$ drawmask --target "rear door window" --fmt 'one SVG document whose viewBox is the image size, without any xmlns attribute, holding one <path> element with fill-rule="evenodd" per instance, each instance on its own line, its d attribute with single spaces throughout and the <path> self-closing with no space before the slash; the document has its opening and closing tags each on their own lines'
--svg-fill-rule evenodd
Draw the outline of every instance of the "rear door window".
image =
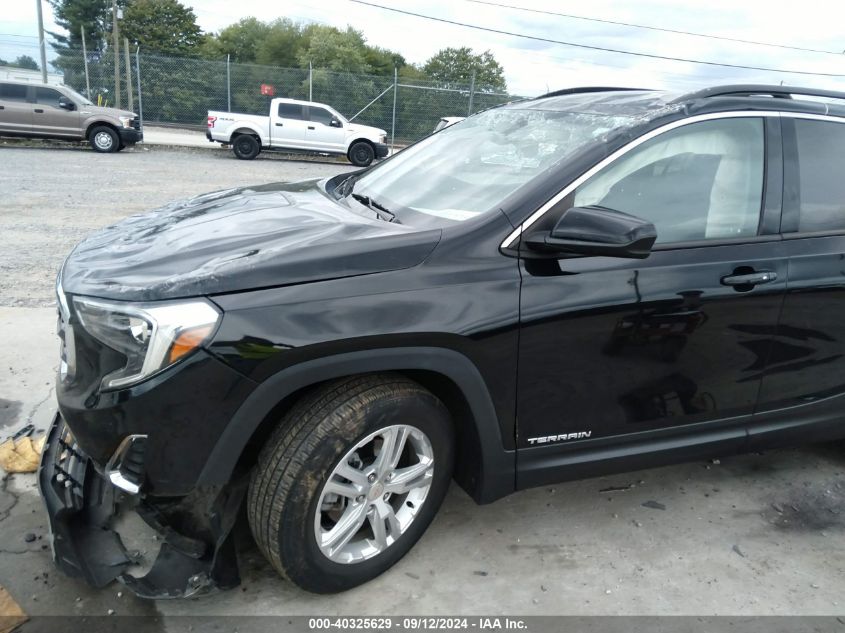
<svg viewBox="0 0 845 633">
<path fill-rule="evenodd" d="M 302 120 L 304 119 L 302 106 L 300 104 L 280 103 L 278 106 L 278 116 L 281 118 L 298 120 Z"/>
<path fill-rule="evenodd" d="M 16 84 L 0 83 L 0 100 L 9 101 L 14 101 L 27 102 L 27 91 L 28 87 L 24 85 Z"/>
<path fill-rule="evenodd" d="M 842 158 L 845 145 L 845 124 L 824 121 L 795 119 L 798 160 L 798 196 L 799 200 L 798 231 L 803 232 L 826 231 L 845 231 L 845 165 Z"/>
</svg>

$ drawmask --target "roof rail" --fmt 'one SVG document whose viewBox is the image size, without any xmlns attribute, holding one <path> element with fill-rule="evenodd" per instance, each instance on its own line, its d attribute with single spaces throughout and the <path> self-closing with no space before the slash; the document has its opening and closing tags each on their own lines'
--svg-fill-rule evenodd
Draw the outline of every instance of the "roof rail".
<svg viewBox="0 0 845 633">
<path fill-rule="evenodd" d="M 675 99 L 675 103 L 696 99 L 726 96 L 746 96 L 763 95 L 778 98 L 792 99 L 793 95 L 839 99 L 845 100 L 845 92 L 832 91 L 828 90 L 779 85 L 753 84 L 737 84 L 711 87 L 685 94 Z"/>
<path fill-rule="evenodd" d="M 607 92 L 616 91 L 634 91 L 651 90 L 647 89 L 626 87 L 591 87 L 578 87 L 563 89 L 551 92 L 535 97 L 537 99 L 583 93 Z"/>
</svg>

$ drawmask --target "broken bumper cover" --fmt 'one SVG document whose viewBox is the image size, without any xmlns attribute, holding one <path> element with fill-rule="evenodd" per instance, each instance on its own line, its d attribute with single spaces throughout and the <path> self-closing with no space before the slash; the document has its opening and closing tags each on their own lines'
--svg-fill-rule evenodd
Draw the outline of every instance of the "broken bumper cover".
<svg viewBox="0 0 845 633">
<path fill-rule="evenodd" d="M 193 497 L 161 504 L 149 499 L 127 495 L 98 473 L 93 463 L 76 444 L 68 427 L 58 413 L 49 431 L 38 472 L 38 484 L 48 512 L 54 562 L 68 576 L 80 578 L 96 588 L 102 587 L 117 579 L 142 598 L 174 598 L 185 597 L 216 588 L 227 589 L 240 583 L 233 540 L 230 534 L 245 487 L 241 485 L 205 491 Z M 161 547 L 150 570 L 141 578 L 131 574 L 131 568 L 141 562 L 141 554 L 127 551 L 119 535 L 112 527 L 118 513 L 135 512 L 160 535 Z M 174 519 L 176 523 L 193 525 L 200 536 L 184 536 L 171 525 Z"/>
</svg>

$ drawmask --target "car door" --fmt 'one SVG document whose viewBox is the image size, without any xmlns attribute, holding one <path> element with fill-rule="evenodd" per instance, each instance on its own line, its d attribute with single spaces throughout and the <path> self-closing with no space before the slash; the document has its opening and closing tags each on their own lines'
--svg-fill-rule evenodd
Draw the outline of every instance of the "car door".
<svg viewBox="0 0 845 633">
<path fill-rule="evenodd" d="M 8 83 L 0 83 L 0 132 L 16 134 L 32 134 L 32 105 L 27 98 L 30 87 L 22 84 Z"/>
<path fill-rule="evenodd" d="M 80 117 L 78 109 L 70 110 L 64 109 L 59 106 L 59 102 L 62 97 L 67 98 L 64 94 L 54 88 L 35 86 L 33 94 L 32 120 L 35 133 L 45 136 L 56 137 L 81 138 L 79 121 Z"/>
<path fill-rule="evenodd" d="M 784 138 L 785 178 L 782 228 L 784 249 L 788 259 L 789 279 L 782 312 L 761 389 L 761 404 L 749 431 L 752 448 L 812 441 L 845 436 L 843 413 L 845 409 L 845 165 L 841 159 L 845 141 L 845 120 L 832 117 L 783 113 L 782 120 Z"/>
<path fill-rule="evenodd" d="M 275 110 L 271 112 L 270 128 L 271 132 L 271 147 L 288 147 L 301 149 L 305 147 L 305 135 L 307 123 L 307 115 L 303 105 L 297 103 L 279 102 Z"/>
<path fill-rule="evenodd" d="M 331 122 L 337 118 L 330 111 L 324 108 L 312 105 L 307 107 L 309 120 L 306 131 L 306 141 L 310 147 L 317 150 L 336 151 L 345 149 L 345 131 L 343 127 L 332 127 Z"/>
<path fill-rule="evenodd" d="M 781 143 L 777 117 L 723 116 L 679 126 L 634 147 L 577 187 L 559 203 L 561 212 L 575 206 L 597 205 L 632 214 L 655 224 L 658 239 L 649 257 L 641 260 L 593 256 L 549 260 L 522 258 L 521 322 L 518 379 L 518 486 L 526 487 L 595 472 L 598 461 L 611 470 L 686 459 L 714 450 L 737 451 L 745 444 L 745 424 L 753 412 L 786 285 L 786 263 L 780 252 L 777 223 L 780 206 Z"/>
</svg>

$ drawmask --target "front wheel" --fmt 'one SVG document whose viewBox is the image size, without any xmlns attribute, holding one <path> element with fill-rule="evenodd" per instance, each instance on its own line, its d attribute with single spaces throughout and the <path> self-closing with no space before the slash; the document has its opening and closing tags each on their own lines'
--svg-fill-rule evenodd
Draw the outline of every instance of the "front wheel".
<svg viewBox="0 0 845 633">
<path fill-rule="evenodd" d="M 232 141 L 232 147 L 234 155 L 238 158 L 244 160 L 249 160 L 253 159 L 259 154 L 261 149 L 260 142 L 255 137 L 248 134 L 241 134 Z"/>
<path fill-rule="evenodd" d="M 348 152 L 348 158 L 353 165 L 360 167 L 366 167 L 371 164 L 375 157 L 375 152 L 373 146 L 369 143 L 365 141 L 358 141 L 351 146 Z"/>
<path fill-rule="evenodd" d="M 321 593 L 339 592 L 359 585 L 383 573 L 405 555 L 425 531 L 442 502 L 451 479 L 453 456 L 453 430 L 444 404 L 418 384 L 395 374 L 350 377 L 331 383 L 303 398 L 283 419 L 263 449 L 251 479 L 248 500 L 249 523 L 258 546 L 278 572 L 306 590 Z"/>
<path fill-rule="evenodd" d="M 120 147 L 120 140 L 116 131 L 108 126 L 97 126 L 90 131 L 89 136 L 89 143 L 94 150 L 101 153 L 110 153 L 119 151 Z"/>
</svg>

